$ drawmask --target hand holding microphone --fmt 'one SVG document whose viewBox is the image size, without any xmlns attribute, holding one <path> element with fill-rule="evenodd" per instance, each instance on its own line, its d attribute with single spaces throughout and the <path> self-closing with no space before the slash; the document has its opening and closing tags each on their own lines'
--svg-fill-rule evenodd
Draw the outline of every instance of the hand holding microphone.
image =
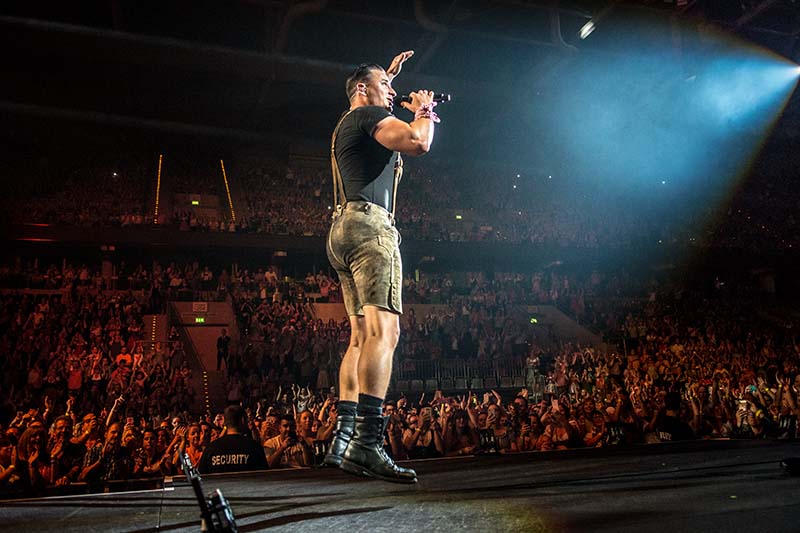
<svg viewBox="0 0 800 533">
<path fill-rule="evenodd" d="M 409 93 L 409 95 L 403 95 L 398 98 L 398 101 L 402 107 L 414 113 L 415 113 L 424 105 L 431 105 L 433 102 L 433 97 L 434 95 L 432 91 L 424 90 L 421 90 Z"/>
<path fill-rule="evenodd" d="M 415 116 L 414 120 L 421 119 L 428 119 L 436 123 L 440 122 L 438 115 L 433 110 L 438 103 L 450 100 L 450 96 L 442 94 L 434 94 L 432 91 L 424 90 L 410 93 L 408 96 L 404 95 L 399 98 L 400 105 L 410 111 L 414 112 Z"/>
<path fill-rule="evenodd" d="M 445 103 L 451 101 L 451 95 L 444 93 L 439 93 L 435 94 L 432 94 L 432 101 L 438 104 Z M 409 94 L 411 95 L 402 95 L 398 98 L 398 102 L 401 104 L 405 102 L 410 104 L 412 101 L 412 96 L 414 93 Z"/>
</svg>

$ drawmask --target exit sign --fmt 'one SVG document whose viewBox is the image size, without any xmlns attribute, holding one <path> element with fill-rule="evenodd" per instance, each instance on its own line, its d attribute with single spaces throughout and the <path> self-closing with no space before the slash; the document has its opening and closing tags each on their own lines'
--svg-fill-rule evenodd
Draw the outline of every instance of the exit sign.
<svg viewBox="0 0 800 533">
<path fill-rule="evenodd" d="M 195 323 L 205 323 L 205 318 L 203 317 L 195 317 Z"/>
</svg>

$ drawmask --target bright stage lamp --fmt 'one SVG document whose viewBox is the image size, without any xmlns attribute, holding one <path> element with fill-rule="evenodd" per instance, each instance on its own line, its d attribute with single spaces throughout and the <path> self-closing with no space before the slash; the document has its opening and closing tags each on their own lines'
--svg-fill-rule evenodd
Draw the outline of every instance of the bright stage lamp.
<svg viewBox="0 0 800 533">
<path fill-rule="evenodd" d="M 583 40 L 587 38 L 595 29 L 594 21 L 590 20 L 580 29 L 579 34 L 580 39 Z"/>
</svg>

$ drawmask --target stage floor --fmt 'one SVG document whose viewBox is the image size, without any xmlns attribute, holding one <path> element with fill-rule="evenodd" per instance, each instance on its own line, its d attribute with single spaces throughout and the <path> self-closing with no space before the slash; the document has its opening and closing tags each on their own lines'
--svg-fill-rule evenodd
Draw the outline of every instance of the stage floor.
<svg viewBox="0 0 800 533">
<path fill-rule="evenodd" d="M 283 471 L 202 477 L 206 493 L 220 488 L 234 510 L 240 531 L 336 531 L 359 532 L 448 531 L 669 531 L 673 533 L 688 531 L 800 531 L 800 478 L 791 477 L 778 466 L 783 457 L 800 455 L 800 444 L 741 441 L 719 441 L 652 445 L 623 450 L 582 450 L 485 457 L 470 457 L 410 462 L 420 476 L 419 484 L 408 486 L 352 477 L 338 470 L 324 469 Z M 38 531 L 111 532 L 199 531 L 199 510 L 191 486 L 181 477 L 167 483 L 164 490 L 21 500 L 0 503 L 0 530 L 30 533 Z"/>
</svg>

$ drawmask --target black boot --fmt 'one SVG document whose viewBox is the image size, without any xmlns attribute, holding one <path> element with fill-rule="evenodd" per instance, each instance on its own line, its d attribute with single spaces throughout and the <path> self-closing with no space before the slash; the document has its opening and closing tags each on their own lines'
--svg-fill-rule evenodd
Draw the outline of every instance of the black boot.
<svg viewBox="0 0 800 533">
<path fill-rule="evenodd" d="M 338 467 L 342 462 L 342 457 L 350 442 L 354 432 L 355 420 L 355 416 L 339 415 L 337 421 L 333 439 L 324 460 L 325 465 Z"/>
<path fill-rule="evenodd" d="M 355 420 L 355 432 L 349 446 L 345 450 L 340 468 L 352 474 L 371 477 L 393 482 L 404 483 L 417 483 L 416 472 L 412 469 L 398 467 L 386 453 L 383 447 L 383 437 L 389 418 L 380 416 L 357 416 Z"/>
</svg>

